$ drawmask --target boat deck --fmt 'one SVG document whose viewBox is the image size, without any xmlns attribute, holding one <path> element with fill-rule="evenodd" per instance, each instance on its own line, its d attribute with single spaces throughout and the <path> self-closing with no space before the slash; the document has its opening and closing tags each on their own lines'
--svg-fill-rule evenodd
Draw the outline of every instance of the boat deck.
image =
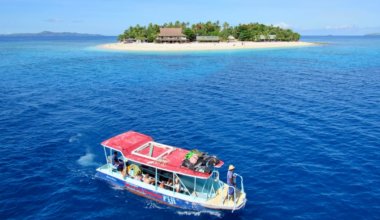
<svg viewBox="0 0 380 220">
<path fill-rule="evenodd" d="M 227 196 L 228 186 L 227 184 L 224 184 L 223 188 L 218 189 L 216 193 L 216 196 L 208 200 L 207 200 L 206 204 L 210 206 L 218 207 L 226 209 L 230 209 L 233 208 L 235 204 L 234 203 L 233 199 L 231 198 L 225 200 L 226 196 Z M 241 192 L 240 190 L 236 190 L 236 206 L 234 207 L 239 207 L 240 206 L 245 202 L 246 194 Z"/>
</svg>

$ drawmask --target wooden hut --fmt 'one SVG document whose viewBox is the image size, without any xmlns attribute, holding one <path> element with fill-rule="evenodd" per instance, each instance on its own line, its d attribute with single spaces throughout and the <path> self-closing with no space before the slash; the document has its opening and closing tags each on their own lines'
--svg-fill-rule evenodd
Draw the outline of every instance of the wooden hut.
<svg viewBox="0 0 380 220">
<path fill-rule="evenodd" d="M 236 40 L 234 36 L 230 35 L 228 37 L 228 42 L 236 42 Z"/>
<path fill-rule="evenodd" d="M 265 35 L 261 34 L 259 37 L 259 40 L 262 41 L 266 41 L 267 37 Z"/>
<path fill-rule="evenodd" d="M 188 41 L 186 37 L 182 32 L 182 28 L 160 28 L 160 32 L 156 39 L 156 42 L 159 43 L 183 43 Z"/>
<path fill-rule="evenodd" d="M 271 41 L 275 41 L 276 39 L 276 35 L 275 34 L 271 34 L 270 36 L 269 34 L 269 40 Z"/>
</svg>

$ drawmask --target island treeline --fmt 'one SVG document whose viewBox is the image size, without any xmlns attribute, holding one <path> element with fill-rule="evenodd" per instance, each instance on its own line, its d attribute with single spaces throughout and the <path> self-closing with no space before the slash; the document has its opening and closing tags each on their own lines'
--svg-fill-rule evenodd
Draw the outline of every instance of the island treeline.
<svg viewBox="0 0 380 220">
<path fill-rule="evenodd" d="M 128 39 L 146 40 L 148 42 L 154 42 L 161 28 L 164 27 L 170 28 L 175 27 L 181 27 L 184 35 L 185 35 L 189 41 L 195 41 L 196 36 L 219 36 L 221 41 L 227 41 L 230 36 L 241 41 L 261 41 L 264 39 L 269 39 L 269 36 L 275 36 L 275 41 L 298 41 L 300 38 L 300 34 L 289 29 L 285 29 L 271 25 L 266 25 L 258 23 L 240 24 L 236 26 L 232 26 L 225 22 L 221 25 L 219 21 L 213 22 L 210 21 L 203 23 L 190 24 L 189 22 L 185 22 L 175 21 L 177 22 L 172 22 L 161 25 L 151 23 L 147 26 L 135 25 L 137 26 L 131 26 L 118 36 L 118 40 L 121 41 Z"/>
</svg>

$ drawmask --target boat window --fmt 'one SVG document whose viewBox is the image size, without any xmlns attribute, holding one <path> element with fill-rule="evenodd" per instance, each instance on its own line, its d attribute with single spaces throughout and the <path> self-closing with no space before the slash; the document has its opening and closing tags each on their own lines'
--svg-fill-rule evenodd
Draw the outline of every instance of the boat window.
<svg viewBox="0 0 380 220">
<path fill-rule="evenodd" d="M 207 180 L 198 178 L 195 181 L 195 177 L 187 176 L 166 171 L 157 169 L 157 177 L 156 174 L 156 168 L 145 165 L 131 161 L 127 161 L 125 168 L 121 172 L 122 175 L 127 178 L 130 178 L 141 181 L 148 184 L 155 185 L 157 181 L 157 187 L 167 190 L 187 195 L 190 195 L 200 197 L 206 197 L 212 192 L 217 190 L 219 186 L 216 181 L 212 178 L 206 179 Z"/>
<path fill-rule="evenodd" d="M 173 191 L 173 173 L 166 171 L 157 169 L 158 186 L 163 189 L 170 190 L 168 191 Z"/>
<path fill-rule="evenodd" d="M 196 192 L 204 196 L 209 197 L 215 195 L 218 189 L 222 186 L 220 181 L 219 180 L 215 181 L 216 180 L 212 177 L 210 177 L 210 178 L 199 181 L 199 185 L 198 183 L 196 187 Z"/>
<path fill-rule="evenodd" d="M 185 189 L 183 190 L 188 190 L 190 194 L 193 192 L 194 186 L 194 177 L 191 177 L 178 174 L 178 178 L 179 177 L 181 181 L 184 186 Z"/>
</svg>

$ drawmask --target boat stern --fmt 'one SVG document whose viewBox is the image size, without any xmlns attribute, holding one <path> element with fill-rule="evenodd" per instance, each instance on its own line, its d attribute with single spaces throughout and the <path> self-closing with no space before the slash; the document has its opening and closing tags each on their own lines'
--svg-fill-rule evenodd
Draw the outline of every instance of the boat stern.
<svg viewBox="0 0 380 220">
<path fill-rule="evenodd" d="M 216 193 L 215 197 L 211 198 L 206 202 L 205 206 L 208 208 L 222 210 L 229 210 L 233 212 L 242 209 L 245 205 L 247 201 L 246 194 L 246 193 L 241 190 L 237 189 L 234 186 L 234 192 L 233 196 L 228 194 L 228 189 L 233 186 L 229 186 L 225 183 Z"/>
</svg>

